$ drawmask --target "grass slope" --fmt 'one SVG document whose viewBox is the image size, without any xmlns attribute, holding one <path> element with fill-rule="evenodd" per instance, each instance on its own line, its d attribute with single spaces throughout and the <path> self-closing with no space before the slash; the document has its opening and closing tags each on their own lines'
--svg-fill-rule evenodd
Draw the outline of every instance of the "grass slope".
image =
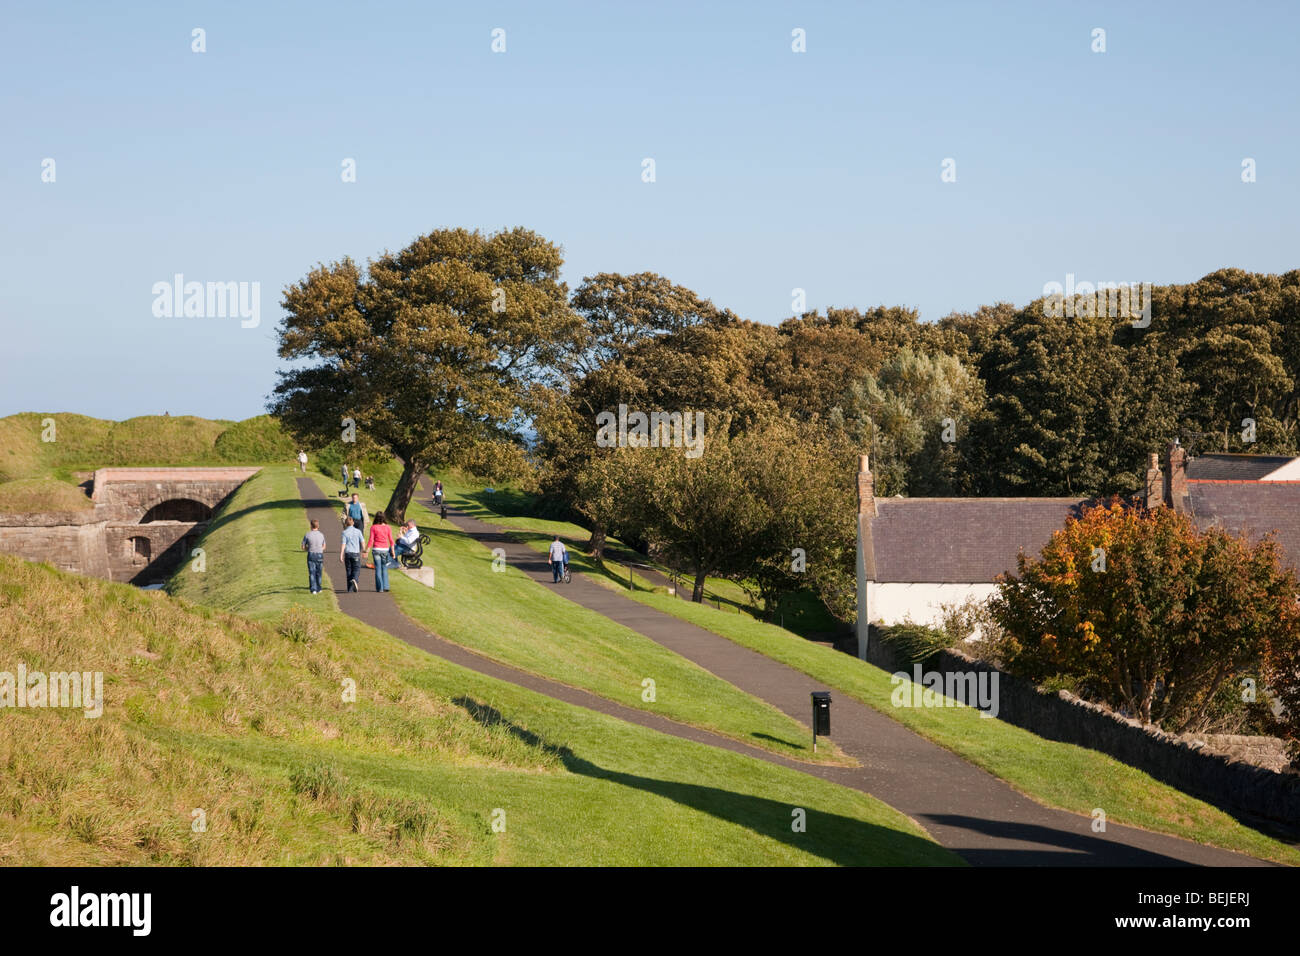
<svg viewBox="0 0 1300 956">
<path fill-rule="evenodd" d="M 96 468 L 116 466 L 198 466 L 236 463 L 253 464 L 291 461 L 296 449 L 275 420 L 264 415 L 237 422 L 216 421 L 190 416 L 142 416 L 117 423 L 74 414 L 23 413 L 0 418 L 0 512 L 57 511 L 87 509 L 91 504 L 79 486 Z"/>
<path fill-rule="evenodd" d="M 277 627 L 113 583 L 76 577 L 0 555 L 0 613 L 9 624 L 8 668 L 22 661 L 32 670 L 100 670 L 106 675 L 103 715 L 95 720 L 67 707 L 0 710 L 0 863 L 15 865 L 429 864 L 953 864 L 953 858 L 897 813 L 864 795 L 807 776 L 621 723 L 455 668 L 328 610 L 290 609 Z M 808 832 L 791 831 L 791 808 L 807 810 Z M 356 703 L 343 701 L 343 680 L 356 681 Z M 505 832 L 492 830 L 496 810 L 504 811 Z M 196 833 L 197 809 L 206 827 Z"/>
<path fill-rule="evenodd" d="M 817 762 L 848 763 L 848 758 L 834 748 L 823 747 L 814 755 L 808 729 L 782 712 L 640 634 L 574 604 L 534 583 L 523 572 L 509 566 L 495 572 L 493 554 L 414 501 L 406 513 L 431 537 L 425 552 L 425 563 L 436 570 L 437 588 L 431 589 L 400 574 L 390 574 L 391 590 L 400 609 L 438 634 L 492 658 L 625 704 L 715 731 L 797 759 Z M 365 500 L 372 509 L 388 499 L 391 488 L 382 481 Z M 646 678 L 654 681 L 655 700 L 643 700 Z M 324 529 L 331 546 L 337 548 L 338 527 Z"/>
<path fill-rule="evenodd" d="M 526 499 L 504 498 L 500 515 L 484 504 L 495 497 L 470 493 L 458 484 L 456 501 L 475 501 L 479 518 L 522 530 L 512 536 L 543 553 L 551 535 L 558 532 L 570 541 L 572 567 L 638 601 L 765 654 L 861 701 L 986 770 L 1043 804 L 1087 815 L 1100 806 L 1109 820 L 1246 853 L 1261 858 L 1300 866 L 1300 848 L 1275 840 L 1241 823 L 1228 814 L 1101 752 L 1044 738 L 1000 720 L 981 717 L 967 707 L 918 708 L 894 707 L 890 698 L 896 686 L 884 670 L 724 606 L 723 610 L 671 597 L 639 575 L 629 591 L 625 572 L 597 565 L 572 545 L 586 541 L 586 532 L 574 524 L 539 519 L 523 520 L 511 512 L 526 507 Z"/>
<path fill-rule="evenodd" d="M 204 552 L 203 569 L 197 571 L 193 561 L 180 566 L 165 588 L 175 596 L 254 618 L 273 618 L 293 605 L 337 607 L 334 593 L 329 589 L 314 597 L 308 594 L 306 560 L 299 543 L 309 527 L 295 484 L 298 468 L 286 465 L 268 465 L 239 488 L 214 517 L 196 546 Z M 327 549 L 326 572 L 331 571 L 330 557 L 337 557 L 338 532 L 326 527 L 325 532 L 332 537 L 332 552 Z"/>
<path fill-rule="evenodd" d="M 677 739 L 556 701 L 442 662 L 322 605 L 295 606 L 293 591 L 302 587 L 302 553 L 293 550 L 302 524 L 284 509 L 261 507 L 253 481 L 247 499 L 230 503 L 204 539 L 208 570 L 181 569 L 172 590 L 220 605 L 250 607 L 267 621 L 250 620 L 162 593 L 147 593 L 0 556 L 0 615 L 7 623 L 7 669 L 98 670 L 105 674 L 104 716 L 91 720 L 70 709 L 0 709 L 0 862 L 8 864 L 637 864 L 674 865 L 961 864 L 910 821 L 867 795 L 757 760 Z M 272 468 L 258 478 L 272 503 L 292 473 Z M 259 524 L 294 532 L 290 545 L 273 549 Z M 806 832 L 791 827 L 795 809 L 806 812 Z M 356 703 L 343 700 L 344 682 L 354 682 Z M 193 827 L 198 808 L 204 812 L 204 832 Z"/>
</svg>

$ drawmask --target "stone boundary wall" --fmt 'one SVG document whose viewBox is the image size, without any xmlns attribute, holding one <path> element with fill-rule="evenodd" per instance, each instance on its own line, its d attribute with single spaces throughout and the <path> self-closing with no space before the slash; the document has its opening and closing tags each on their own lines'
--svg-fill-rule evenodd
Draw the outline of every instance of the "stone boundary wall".
<svg viewBox="0 0 1300 956">
<path fill-rule="evenodd" d="M 1276 764 L 1280 748 L 1274 739 L 1228 735 L 1174 735 L 1123 717 L 1102 706 L 1081 699 L 1065 691 L 1048 692 L 950 648 L 930 656 L 922 664 L 922 671 L 998 673 L 998 718 L 1043 737 L 1101 751 L 1168 784 L 1224 809 L 1262 818 L 1300 829 L 1300 773 L 1270 769 L 1251 761 L 1257 759 L 1266 764 Z M 913 671 L 872 630 L 866 659 L 891 673 Z M 1211 750 L 1210 744 L 1227 751 Z"/>
<path fill-rule="evenodd" d="M 0 528 L 53 527 L 74 526 L 101 523 L 108 519 L 93 507 L 82 510 L 57 512 L 26 512 L 0 513 Z"/>
</svg>

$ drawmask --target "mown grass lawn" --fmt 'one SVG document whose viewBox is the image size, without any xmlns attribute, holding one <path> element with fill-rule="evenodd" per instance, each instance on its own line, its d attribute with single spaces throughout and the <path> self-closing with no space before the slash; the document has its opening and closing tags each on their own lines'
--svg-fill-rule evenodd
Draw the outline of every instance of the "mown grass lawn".
<svg viewBox="0 0 1300 956">
<path fill-rule="evenodd" d="M 628 595 L 647 605 L 697 625 L 789 665 L 865 703 L 1010 783 L 1014 788 L 1048 805 L 1087 815 L 1101 807 L 1113 821 L 1300 866 L 1300 849 L 1269 837 L 1241 823 L 1228 814 L 1099 751 L 1047 739 L 1000 720 L 981 717 L 976 710 L 961 706 L 928 708 L 895 707 L 890 700 L 896 687 L 888 671 L 744 615 L 726 613 L 659 593 L 638 591 Z"/>
<path fill-rule="evenodd" d="M 1087 815 L 1101 807 L 1112 822 L 1134 826 L 1293 865 L 1300 865 L 1300 849 L 1254 830 L 1213 806 L 1160 782 L 1145 773 L 1095 750 L 1045 739 L 997 719 L 981 718 L 975 710 L 960 706 L 936 708 L 894 707 L 891 698 L 896 686 L 886 671 L 733 609 L 697 604 L 669 595 L 638 574 L 629 590 L 626 570 L 597 564 L 573 546 L 586 541 L 587 533 L 575 524 L 553 521 L 526 522 L 512 514 L 494 514 L 481 494 L 460 490 L 455 502 L 472 501 L 482 520 L 522 529 L 511 536 L 543 552 L 551 535 L 559 533 L 570 542 L 572 567 L 637 601 L 763 653 L 861 701 L 986 770 L 1043 804 Z M 522 496 L 511 505 L 516 511 L 527 507 Z"/>
<path fill-rule="evenodd" d="M 436 633 L 494 659 L 630 706 L 714 731 L 778 753 L 811 762 L 852 763 L 838 750 L 826 746 L 813 753 L 808 729 L 773 706 L 746 693 L 646 637 L 544 589 L 512 566 L 494 571 L 493 554 L 414 500 L 406 512 L 431 539 L 425 550 L 425 566 L 435 568 L 437 587 L 433 590 L 399 573 L 390 574 L 391 591 L 401 610 Z M 387 501 L 390 487 L 382 480 L 366 502 L 373 509 Z M 653 681 L 653 700 L 648 700 L 646 680 Z"/>
</svg>

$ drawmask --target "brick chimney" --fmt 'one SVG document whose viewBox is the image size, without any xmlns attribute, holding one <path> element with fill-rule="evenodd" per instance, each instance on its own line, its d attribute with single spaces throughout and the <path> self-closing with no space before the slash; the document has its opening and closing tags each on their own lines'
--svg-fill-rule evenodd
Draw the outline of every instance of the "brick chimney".
<svg viewBox="0 0 1300 956">
<path fill-rule="evenodd" d="M 869 467 L 868 454 L 859 455 L 858 492 L 859 515 L 865 515 L 873 517 L 877 515 L 874 494 L 874 479 Z"/>
<path fill-rule="evenodd" d="M 1153 509 L 1160 506 L 1164 501 L 1164 477 L 1159 466 L 1159 454 L 1153 451 L 1149 455 L 1145 489 L 1145 504 L 1148 509 Z"/>
<path fill-rule="evenodd" d="M 1185 511 L 1185 499 L 1187 492 L 1186 465 L 1186 452 L 1176 438 L 1168 447 L 1166 457 L 1166 466 L 1164 478 L 1164 503 L 1176 511 Z"/>
</svg>

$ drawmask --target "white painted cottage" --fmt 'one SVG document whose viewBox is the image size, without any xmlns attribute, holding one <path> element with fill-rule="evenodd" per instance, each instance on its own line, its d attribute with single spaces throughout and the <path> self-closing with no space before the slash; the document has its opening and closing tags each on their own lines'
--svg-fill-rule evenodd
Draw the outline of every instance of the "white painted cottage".
<svg viewBox="0 0 1300 956">
<path fill-rule="evenodd" d="M 944 606 L 985 599 L 995 591 L 997 575 L 1017 571 L 1017 554 L 1037 555 L 1053 534 L 1094 498 L 876 498 L 867 455 L 861 455 L 858 477 L 857 656 L 866 659 L 869 624 L 891 625 L 907 621 L 938 627 Z M 1188 513 L 1202 527 L 1218 525 L 1257 537 L 1272 530 L 1293 564 L 1300 558 L 1300 458 L 1241 455 L 1203 455 L 1189 461 L 1184 449 L 1176 442 L 1167 449 L 1165 471 L 1160 470 L 1157 454 L 1150 455 L 1144 491 L 1133 496 L 1134 503 L 1148 507 L 1169 506 Z"/>
</svg>

